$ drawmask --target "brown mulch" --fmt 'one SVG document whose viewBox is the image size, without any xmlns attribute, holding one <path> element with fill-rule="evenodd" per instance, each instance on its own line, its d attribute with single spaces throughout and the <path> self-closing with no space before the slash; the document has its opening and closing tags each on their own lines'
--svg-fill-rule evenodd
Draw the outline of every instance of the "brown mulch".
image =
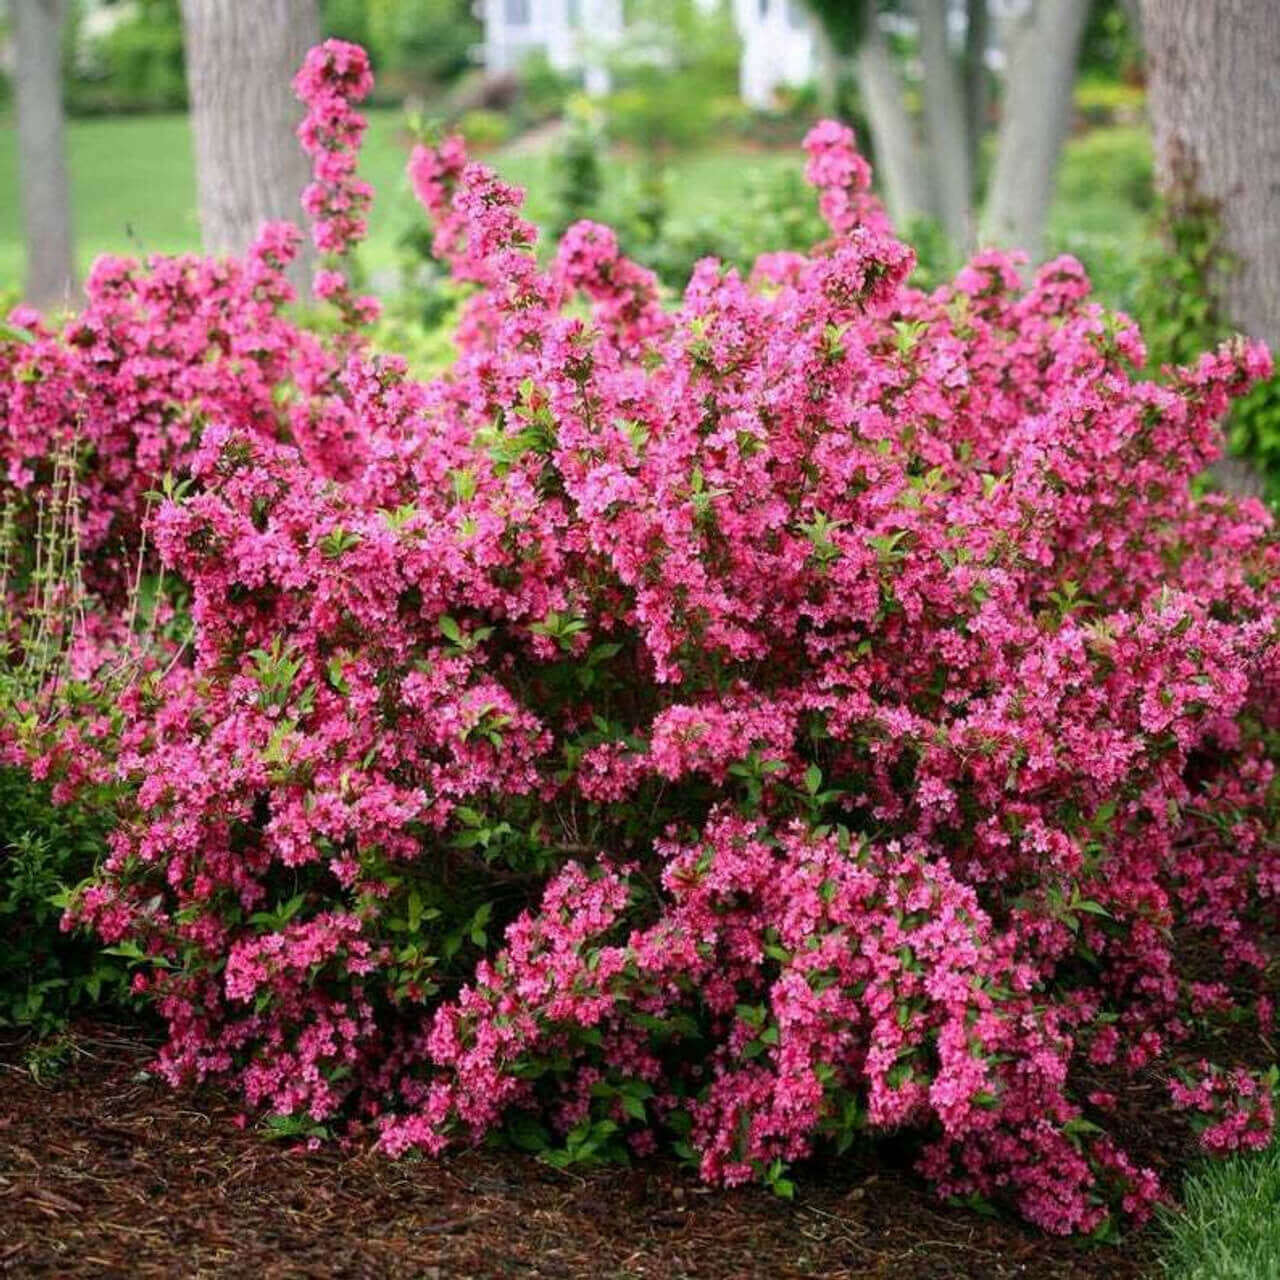
<svg viewBox="0 0 1280 1280">
<path fill-rule="evenodd" d="M 216 1094 L 176 1095 L 144 1071 L 150 1050 L 127 1033 L 97 1027 L 77 1030 L 67 1062 L 54 1078 L 30 1070 L 20 1048 L 0 1052 L 0 1274 L 25 1276 L 102 1277 L 418 1277 L 891 1277 L 895 1280 L 1016 1277 L 1124 1280 L 1149 1274 L 1149 1244 L 1141 1235 L 1118 1246 L 1085 1247 L 932 1201 L 907 1171 L 881 1167 L 801 1177 L 791 1204 L 755 1189 L 711 1193 L 669 1163 L 568 1174 L 507 1151 L 476 1151 L 441 1161 L 389 1161 L 366 1152 L 294 1151 L 234 1125 L 235 1106 Z"/>
</svg>

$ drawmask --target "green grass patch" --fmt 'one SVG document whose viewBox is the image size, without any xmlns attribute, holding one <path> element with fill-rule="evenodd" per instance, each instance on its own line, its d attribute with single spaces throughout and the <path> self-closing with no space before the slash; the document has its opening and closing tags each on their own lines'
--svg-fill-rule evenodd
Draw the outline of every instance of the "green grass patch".
<svg viewBox="0 0 1280 1280">
<path fill-rule="evenodd" d="M 1168 1280 L 1273 1280 L 1280 1275 L 1280 1141 L 1275 1141 L 1267 1152 L 1204 1163 L 1189 1177 L 1184 1187 L 1184 1208 L 1165 1212 L 1161 1220 L 1167 1238 L 1159 1258 Z"/>
<path fill-rule="evenodd" d="M 83 272 L 100 253 L 182 252 L 199 250 L 200 236 L 196 208 L 194 164 L 188 118 L 180 114 L 72 120 L 66 127 L 78 264 Z M 400 111 L 371 111 L 368 139 L 360 169 L 380 193 L 371 219 L 369 257 L 371 266 L 389 265 L 394 259 L 394 243 L 399 224 L 412 206 L 403 172 L 408 144 Z M 15 282 L 21 278 L 24 256 L 20 212 L 17 199 L 0 201 L 0 281 Z M 15 129 L 10 120 L 0 127 L 0 188 L 17 194 L 19 178 Z"/>
</svg>

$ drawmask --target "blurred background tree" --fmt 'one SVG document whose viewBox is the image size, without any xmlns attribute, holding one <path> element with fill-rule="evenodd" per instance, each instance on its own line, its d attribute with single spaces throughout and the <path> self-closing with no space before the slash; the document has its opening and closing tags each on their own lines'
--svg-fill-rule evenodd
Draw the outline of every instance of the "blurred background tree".
<svg viewBox="0 0 1280 1280">
<path fill-rule="evenodd" d="M 307 51 L 320 40 L 317 0 L 257 0 L 250 6 L 239 0 L 181 0 L 195 154 L 200 224 L 205 252 L 243 254 L 265 221 L 298 220 L 301 193 L 309 178 L 309 165 L 297 142 L 296 132 L 304 114 L 290 84 Z M 305 249 L 295 267 L 295 283 L 304 284 L 310 256 Z"/>
<path fill-rule="evenodd" d="M 14 0 L 11 16 L 14 30 L 14 77 L 23 223 L 29 248 L 23 290 L 28 301 L 45 308 L 69 302 L 75 276 L 72 237 L 70 197 L 61 91 L 63 38 L 66 15 L 65 0 Z"/>
</svg>

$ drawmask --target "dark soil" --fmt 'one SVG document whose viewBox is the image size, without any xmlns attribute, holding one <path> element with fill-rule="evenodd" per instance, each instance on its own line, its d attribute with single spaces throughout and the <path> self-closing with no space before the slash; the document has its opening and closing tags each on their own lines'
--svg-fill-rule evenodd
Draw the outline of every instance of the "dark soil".
<svg viewBox="0 0 1280 1280">
<path fill-rule="evenodd" d="M 297 1151 L 235 1126 L 236 1107 L 215 1093 L 178 1096 L 145 1072 L 150 1050 L 128 1034 L 98 1027 L 79 1029 L 56 1076 L 32 1067 L 20 1046 L 0 1052 L 0 1274 L 63 1277 L 415 1277 L 891 1277 L 895 1280 L 1002 1277 L 1123 1280 L 1150 1274 L 1149 1242 L 1141 1236 L 1117 1245 L 1087 1247 L 1038 1235 L 1014 1222 L 941 1206 L 905 1171 L 883 1167 L 801 1177 L 791 1204 L 755 1189 L 710 1193 L 674 1166 L 656 1162 L 634 1168 L 564 1173 L 517 1154 L 480 1150 L 443 1161 L 390 1161 L 365 1152 Z"/>
</svg>

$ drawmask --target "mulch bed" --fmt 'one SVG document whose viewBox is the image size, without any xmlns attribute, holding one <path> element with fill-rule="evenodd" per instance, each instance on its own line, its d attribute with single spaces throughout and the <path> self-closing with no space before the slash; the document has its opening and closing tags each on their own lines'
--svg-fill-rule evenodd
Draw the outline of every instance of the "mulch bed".
<svg viewBox="0 0 1280 1280">
<path fill-rule="evenodd" d="M 296 1151 L 234 1125 L 235 1105 L 213 1092 L 177 1096 L 145 1072 L 150 1050 L 127 1032 L 95 1027 L 77 1029 L 68 1061 L 55 1077 L 33 1076 L 19 1047 L 0 1051 L 0 1273 L 20 1276 L 199 1277 L 582 1277 L 891 1277 L 895 1280 L 1002 1277 L 1121 1280 L 1150 1274 L 1150 1243 L 1142 1235 L 1119 1246 L 1085 1247 L 936 1203 L 905 1170 L 871 1166 L 800 1177 L 792 1204 L 755 1189 L 710 1193 L 670 1163 L 568 1173 L 506 1151 L 476 1151 L 438 1162 L 408 1159 L 395 1163 L 366 1152 Z"/>
</svg>

